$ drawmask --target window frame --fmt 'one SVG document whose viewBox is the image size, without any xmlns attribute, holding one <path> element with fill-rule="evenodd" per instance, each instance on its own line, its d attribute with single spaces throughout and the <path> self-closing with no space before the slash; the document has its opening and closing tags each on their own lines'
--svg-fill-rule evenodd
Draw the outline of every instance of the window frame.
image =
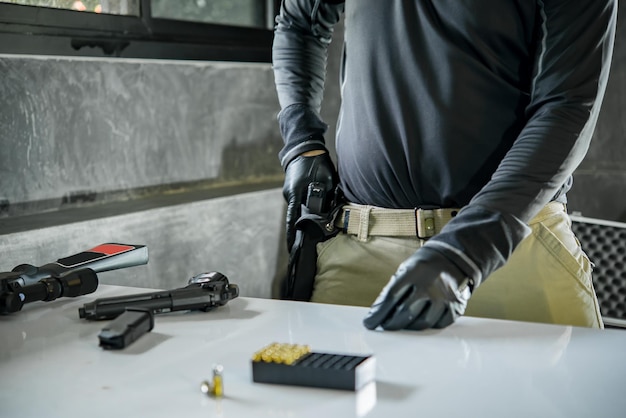
<svg viewBox="0 0 626 418">
<path fill-rule="evenodd" d="M 266 0 L 266 19 L 269 28 L 255 28 L 213 24 L 151 17 L 151 0 L 140 0 L 140 16 L 101 14 L 43 7 L 0 3 L 0 54 L 21 54 L 108 57 L 162 59 L 205 60 L 256 62 L 271 62 L 271 46 L 273 39 L 272 21 L 280 5 L 280 0 Z"/>
</svg>

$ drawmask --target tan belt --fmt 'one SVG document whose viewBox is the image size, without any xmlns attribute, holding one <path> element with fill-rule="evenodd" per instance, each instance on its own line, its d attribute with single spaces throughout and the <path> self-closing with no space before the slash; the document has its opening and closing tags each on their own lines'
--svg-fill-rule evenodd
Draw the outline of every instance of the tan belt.
<svg viewBox="0 0 626 418">
<path fill-rule="evenodd" d="M 451 208 L 429 209 L 389 209 L 366 205 L 349 204 L 344 206 L 335 221 L 335 225 L 346 233 L 358 236 L 359 240 L 366 241 L 368 236 L 388 236 L 403 237 L 410 236 L 425 239 L 429 238 L 440 232 L 443 227 L 458 213 L 460 209 Z"/>
</svg>

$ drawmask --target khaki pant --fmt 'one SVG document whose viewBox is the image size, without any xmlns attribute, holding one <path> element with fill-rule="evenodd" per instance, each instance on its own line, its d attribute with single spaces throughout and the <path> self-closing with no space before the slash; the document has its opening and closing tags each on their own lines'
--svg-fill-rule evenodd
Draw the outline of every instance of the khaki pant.
<svg viewBox="0 0 626 418">
<path fill-rule="evenodd" d="M 520 243 L 505 266 L 491 274 L 473 294 L 466 311 L 466 315 L 493 318 L 601 328 L 603 324 L 591 278 L 591 263 L 571 230 L 571 221 L 563 204 L 551 201 L 529 224 L 533 232 Z M 359 241 L 356 236 L 341 233 L 335 237 L 318 245 L 318 265 L 312 302 L 370 306 L 401 263 L 423 245 L 425 241 L 415 238 L 372 236 L 365 242 Z"/>
</svg>

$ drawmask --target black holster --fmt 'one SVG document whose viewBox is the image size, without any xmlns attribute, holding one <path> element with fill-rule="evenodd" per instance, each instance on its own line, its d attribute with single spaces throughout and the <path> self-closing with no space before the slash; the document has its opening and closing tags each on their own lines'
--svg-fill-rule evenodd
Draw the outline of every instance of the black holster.
<svg viewBox="0 0 626 418">
<path fill-rule="evenodd" d="M 312 213 L 307 206 L 302 205 L 301 216 L 295 224 L 296 230 L 295 240 L 290 252 L 288 272 L 283 289 L 282 299 L 302 301 L 309 301 L 312 295 L 317 266 L 317 244 L 333 237 L 341 230 L 334 225 L 335 219 L 340 210 L 342 205 L 337 205 L 328 213 L 320 214 Z"/>
</svg>

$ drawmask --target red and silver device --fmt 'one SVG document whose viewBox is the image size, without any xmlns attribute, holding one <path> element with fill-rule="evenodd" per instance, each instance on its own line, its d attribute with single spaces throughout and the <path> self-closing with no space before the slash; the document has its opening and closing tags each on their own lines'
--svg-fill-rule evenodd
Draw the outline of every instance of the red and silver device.
<svg viewBox="0 0 626 418">
<path fill-rule="evenodd" d="M 25 303 L 37 301 L 51 301 L 60 297 L 73 297 L 94 292 L 98 285 L 98 279 L 96 273 L 140 265 L 148 263 L 148 250 L 146 246 L 115 243 L 105 243 L 90 249 L 38 267 L 30 264 L 23 264 L 16 266 L 11 272 L 0 272 L 0 315 L 20 311 Z"/>
</svg>

